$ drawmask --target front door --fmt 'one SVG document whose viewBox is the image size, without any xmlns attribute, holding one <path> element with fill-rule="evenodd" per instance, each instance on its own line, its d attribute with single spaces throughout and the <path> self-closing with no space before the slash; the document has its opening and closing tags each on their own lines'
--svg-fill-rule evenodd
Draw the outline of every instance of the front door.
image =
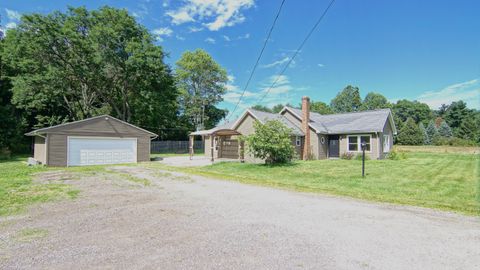
<svg viewBox="0 0 480 270">
<path fill-rule="evenodd" d="M 339 157 L 339 136 L 337 135 L 332 135 L 328 137 L 330 138 L 329 139 L 328 143 L 329 147 L 329 157 Z"/>
</svg>

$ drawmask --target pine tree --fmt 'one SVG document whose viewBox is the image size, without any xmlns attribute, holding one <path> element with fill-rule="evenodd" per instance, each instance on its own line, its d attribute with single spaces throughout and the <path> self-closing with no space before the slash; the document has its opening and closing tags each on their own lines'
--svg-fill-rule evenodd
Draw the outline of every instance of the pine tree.
<svg viewBox="0 0 480 270">
<path fill-rule="evenodd" d="M 406 121 L 397 138 L 398 143 L 404 145 L 421 145 L 423 142 L 423 137 L 424 135 L 419 127 L 412 118 L 408 118 Z"/>
<path fill-rule="evenodd" d="M 433 144 L 436 139 L 438 139 L 439 136 L 437 128 L 435 122 L 432 120 L 431 120 L 426 128 L 426 132 L 428 136 L 429 140 L 428 144 Z"/>
<path fill-rule="evenodd" d="M 451 138 L 453 135 L 452 131 L 449 125 L 444 121 L 439 125 L 438 132 L 440 136 L 448 138 Z"/>
<path fill-rule="evenodd" d="M 479 128 L 473 117 L 469 117 L 465 119 L 464 119 L 461 124 L 458 131 L 458 136 L 461 138 L 468 140 L 477 141 L 479 131 Z"/>
<path fill-rule="evenodd" d="M 423 135 L 423 144 L 425 145 L 429 145 L 431 140 L 428 134 L 424 125 L 422 124 L 424 123 L 420 123 L 419 126 L 420 129 Z"/>
</svg>

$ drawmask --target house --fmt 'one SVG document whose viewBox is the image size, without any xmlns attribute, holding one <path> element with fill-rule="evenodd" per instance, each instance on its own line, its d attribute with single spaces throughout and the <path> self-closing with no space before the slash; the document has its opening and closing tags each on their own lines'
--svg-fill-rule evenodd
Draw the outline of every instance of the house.
<svg viewBox="0 0 480 270">
<path fill-rule="evenodd" d="M 277 119 L 291 129 L 292 143 L 298 156 L 302 159 L 317 159 L 338 158 L 347 153 L 357 154 L 361 152 L 361 143 L 366 142 L 366 153 L 373 159 L 383 159 L 393 146 L 393 137 L 397 132 L 390 109 L 385 109 L 357 112 L 326 115 L 310 112 L 310 102 L 308 97 L 302 97 L 302 110 L 286 106 L 277 114 L 263 112 L 251 109 L 247 109 L 238 119 L 211 129 L 191 133 L 191 142 L 195 136 L 201 136 L 205 142 L 205 154 L 213 160 L 220 158 L 238 159 L 250 162 L 260 162 L 245 151 L 245 145 L 237 139 L 242 135 L 248 135 L 254 132 L 254 121 L 264 122 Z"/>
<path fill-rule="evenodd" d="M 35 130 L 28 133 L 25 135 L 34 137 L 34 158 L 39 162 L 48 166 L 79 166 L 105 164 L 134 163 L 150 160 L 150 143 L 151 139 L 155 138 L 156 134 L 115 118 L 108 115 L 102 115 L 82 120 Z"/>
</svg>

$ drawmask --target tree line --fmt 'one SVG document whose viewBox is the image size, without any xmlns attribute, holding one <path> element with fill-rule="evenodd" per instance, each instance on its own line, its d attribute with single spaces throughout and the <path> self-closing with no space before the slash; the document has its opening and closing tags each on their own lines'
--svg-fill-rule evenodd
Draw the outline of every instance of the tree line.
<svg viewBox="0 0 480 270">
<path fill-rule="evenodd" d="M 395 142 L 399 144 L 410 145 L 451 145 L 468 146 L 480 144 L 480 111 L 468 108 L 465 102 L 461 100 L 452 102 L 451 104 L 443 104 L 436 110 L 432 110 L 427 104 L 417 101 L 412 101 L 404 99 L 392 103 L 385 97 L 379 93 L 369 92 L 362 101 L 359 88 L 354 86 L 348 85 L 342 90 L 331 100 L 330 104 L 320 101 L 312 101 L 310 104 L 310 111 L 322 114 L 327 114 L 353 112 L 388 108 L 391 109 L 398 132 L 398 134 L 395 138 Z M 261 105 L 252 106 L 253 109 L 274 113 L 278 113 L 285 106 L 282 104 L 277 104 L 271 108 Z M 297 106 L 286 104 L 290 106 L 299 108 L 301 105 Z"/>
<path fill-rule="evenodd" d="M 75 8 L 71 7 L 65 12 L 56 11 L 46 15 L 36 13 L 23 15 L 18 26 L 0 35 L 0 151 L 27 152 L 31 142 L 23 135 L 30 130 L 87 118 L 103 114 L 108 114 L 156 133 L 163 139 L 185 138 L 190 130 L 214 127 L 227 112 L 216 107 L 226 90 L 227 72 L 206 52 L 200 49 L 185 52 L 172 69 L 164 60 L 168 55 L 161 46 L 155 44 L 155 37 L 124 10 L 106 6 L 96 10 L 90 11 L 83 7 Z"/>
</svg>

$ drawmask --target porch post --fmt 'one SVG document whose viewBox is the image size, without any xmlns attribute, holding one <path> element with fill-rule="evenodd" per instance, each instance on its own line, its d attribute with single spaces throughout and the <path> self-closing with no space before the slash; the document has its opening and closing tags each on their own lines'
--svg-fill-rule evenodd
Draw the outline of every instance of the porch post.
<svg viewBox="0 0 480 270">
<path fill-rule="evenodd" d="M 189 148 L 190 160 L 194 159 L 193 158 L 194 152 L 194 135 L 190 135 L 189 138 Z"/>
<path fill-rule="evenodd" d="M 215 137 L 213 133 L 210 137 L 211 145 L 211 161 L 214 162 L 214 137 Z"/>
<path fill-rule="evenodd" d="M 240 162 L 242 162 L 243 164 L 244 160 L 244 142 L 242 139 L 238 145 L 239 145 L 239 156 Z"/>
</svg>

